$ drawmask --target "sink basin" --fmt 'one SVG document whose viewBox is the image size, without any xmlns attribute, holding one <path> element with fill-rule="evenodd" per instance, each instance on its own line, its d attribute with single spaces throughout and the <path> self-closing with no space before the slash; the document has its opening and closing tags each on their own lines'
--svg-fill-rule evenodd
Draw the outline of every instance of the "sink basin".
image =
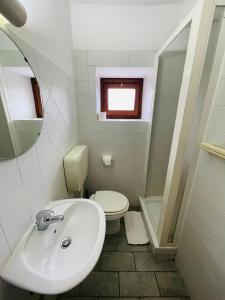
<svg viewBox="0 0 225 300">
<path fill-rule="evenodd" d="M 64 221 L 52 224 L 45 231 L 38 231 L 34 223 L 30 226 L 20 241 L 12 255 L 2 269 L 0 273 L 2 279 L 18 287 L 41 294 L 58 294 L 66 291 L 77 285 L 87 277 L 94 267 L 100 255 L 103 246 L 105 234 L 105 215 L 103 210 L 96 202 L 85 199 L 68 199 L 51 202 L 46 208 L 54 211 L 56 215 L 64 215 Z"/>
</svg>

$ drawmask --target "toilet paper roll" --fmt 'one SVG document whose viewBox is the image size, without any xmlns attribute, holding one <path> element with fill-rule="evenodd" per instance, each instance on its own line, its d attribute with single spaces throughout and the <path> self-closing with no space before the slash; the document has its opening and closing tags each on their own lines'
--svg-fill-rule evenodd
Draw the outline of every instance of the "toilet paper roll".
<svg viewBox="0 0 225 300">
<path fill-rule="evenodd" d="M 112 164 L 112 159 L 113 161 L 112 155 L 103 155 L 102 158 L 103 164 L 106 166 L 111 166 Z"/>
</svg>

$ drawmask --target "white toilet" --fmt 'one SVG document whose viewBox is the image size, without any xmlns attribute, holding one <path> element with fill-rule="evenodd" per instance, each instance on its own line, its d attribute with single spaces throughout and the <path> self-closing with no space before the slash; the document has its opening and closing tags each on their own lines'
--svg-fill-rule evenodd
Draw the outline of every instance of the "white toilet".
<svg viewBox="0 0 225 300">
<path fill-rule="evenodd" d="M 67 188 L 69 192 L 80 192 L 81 198 L 83 195 L 83 188 L 84 182 L 87 176 L 88 166 L 88 150 L 86 145 L 80 145 L 75 147 L 65 156 L 64 161 L 64 165 Z M 98 202 L 104 210 L 106 217 L 107 225 L 106 230 L 106 234 L 113 234 L 117 233 L 120 229 L 120 219 L 125 215 L 128 210 L 129 206 L 129 202 L 127 198 L 123 194 L 113 191 L 98 191 L 89 198 L 94 201 Z"/>
</svg>

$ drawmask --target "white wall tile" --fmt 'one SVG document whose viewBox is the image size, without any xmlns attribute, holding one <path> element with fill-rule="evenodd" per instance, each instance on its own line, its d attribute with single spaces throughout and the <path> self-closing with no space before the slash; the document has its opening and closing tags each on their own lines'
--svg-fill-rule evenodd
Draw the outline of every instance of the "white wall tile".
<svg viewBox="0 0 225 300">
<path fill-rule="evenodd" d="M 101 50 L 88 50 L 88 65 L 91 66 L 98 66 L 102 65 L 102 55 Z"/>
<path fill-rule="evenodd" d="M 89 90 L 88 81 L 76 81 L 76 88 L 78 96 L 80 94 L 87 94 Z"/>
<path fill-rule="evenodd" d="M 32 191 L 32 190 L 34 186 L 34 182 L 38 181 L 43 184 L 43 179 L 38 159 L 37 153 L 35 147 L 33 147 L 25 154 L 27 155 L 22 155 L 17 158 L 17 160 L 24 187 L 26 191 Z"/>
<path fill-rule="evenodd" d="M 16 161 L 17 160 L 6 160 L 8 161 L 1 160 L 0 175 L 0 180 L 4 179 L 5 178 L 9 175 L 13 173 L 17 172 L 18 168 Z"/>
<path fill-rule="evenodd" d="M 106 50 L 104 51 L 102 51 L 102 65 L 105 66 L 114 66 L 115 64 L 115 55 L 114 51 Z"/>
<path fill-rule="evenodd" d="M 145 158 L 147 154 L 146 149 L 146 139 L 148 127 L 148 122 L 140 121 L 117 121 L 113 120 L 101 121 L 97 121 L 96 111 L 96 66 L 129 66 L 129 53 L 133 60 L 131 64 L 137 66 L 151 65 L 152 53 L 145 51 L 130 51 L 92 50 L 84 51 L 88 57 L 86 66 L 88 70 L 88 81 L 76 81 L 78 103 L 79 113 L 80 143 L 88 145 L 89 154 L 89 170 L 88 175 L 87 186 L 92 193 L 98 189 L 110 189 L 120 191 L 128 195 L 131 205 L 138 204 L 138 196 L 143 193 L 144 168 Z M 105 153 L 111 153 L 115 159 L 112 168 L 105 169 L 100 158 Z M 83 58 L 82 51 L 80 49 L 78 55 Z M 75 70 L 82 70 L 77 67 L 77 62 L 75 62 Z"/>
<path fill-rule="evenodd" d="M 2 267 L 10 255 L 11 253 L 3 232 L 1 226 L 0 228 L 0 250 L 1 248 L 0 255 L 0 267 Z"/>
<path fill-rule="evenodd" d="M 96 109 L 97 108 L 89 106 L 88 108 L 86 107 L 84 108 L 80 108 L 79 111 L 79 119 L 82 120 L 97 120 L 97 116 Z"/>
<path fill-rule="evenodd" d="M 87 65 L 88 55 L 87 50 L 73 50 L 74 52 L 73 51 L 74 59 L 74 64 L 77 66 L 85 66 Z"/>
<path fill-rule="evenodd" d="M 145 66 L 154 66 L 155 52 L 153 51 L 144 51 L 142 57 L 142 64 Z"/>
<path fill-rule="evenodd" d="M 127 51 L 115 51 L 115 65 L 118 66 L 128 66 L 129 64 L 129 52 Z"/>
<path fill-rule="evenodd" d="M 130 51 L 129 54 L 129 65 L 132 66 L 142 66 L 142 54 L 138 51 Z"/>
<path fill-rule="evenodd" d="M 19 203 L 18 199 L 24 199 L 25 195 L 19 171 L 18 172 L 18 168 L 17 171 L 12 173 L 0 181 L 0 188 L 2 195 L 0 203 L 0 218 L 7 214 L 10 209 L 17 208 L 17 205 L 19 205 Z"/>
<path fill-rule="evenodd" d="M 216 100 L 215 105 L 225 105 L 225 78 L 221 80 L 220 80 L 218 88 Z"/>
<path fill-rule="evenodd" d="M 90 79 L 88 77 L 88 70 L 87 66 L 76 66 L 75 71 L 75 79 L 78 80 L 86 80 Z"/>
<path fill-rule="evenodd" d="M 224 123 L 225 110 L 225 106 L 214 106 L 213 110 L 212 111 L 210 120 L 209 125 L 209 129 L 212 130 L 216 131 L 225 132 Z"/>
<path fill-rule="evenodd" d="M 83 108 L 94 107 L 96 112 L 96 99 L 94 94 L 81 94 L 83 95 L 78 95 L 78 104 L 79 108 Z"/>
<path fill-rule="evenodd" d="M 9 246 L 12 252 L 15 248 L 19 240 L 22 236 L 31 223 L 31 216 L 26 203 L 23 199 L 19 198 L 18 197 L 16 206 L 11 207 L 11 209 L 2 217 L 1 217 L 0 221 Z"/>
<path fill-rule="evenodd" d="M 96 79 L 96 67 L 94 66 L 88 66 L 88 80 L 91 81 L 95 81 Z"/>
<path fill-rule="evenodd" d="M 89 94 L 96 94 L 96 81 L 94 80 L 90 81 L 89 80 L 88 90 Z"/>
</svg>

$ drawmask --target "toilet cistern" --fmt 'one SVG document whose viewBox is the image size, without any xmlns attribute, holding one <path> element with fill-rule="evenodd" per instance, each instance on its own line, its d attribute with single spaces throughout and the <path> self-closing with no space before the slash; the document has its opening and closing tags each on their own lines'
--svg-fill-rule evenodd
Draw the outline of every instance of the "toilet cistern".
<svg viewBox="0 0 225 300">
<path fill-rule="evenodd" d="M 59 215 L 55 216 L 54 213 L 54 211 L 50 210 L 41 210 L 36 216 L 36 221 L 37 229 L 40 231 L 46 230 L 50 224 L 56 223 L 57 222 L 65 220 L 63 215 Z"/>
</svg>

